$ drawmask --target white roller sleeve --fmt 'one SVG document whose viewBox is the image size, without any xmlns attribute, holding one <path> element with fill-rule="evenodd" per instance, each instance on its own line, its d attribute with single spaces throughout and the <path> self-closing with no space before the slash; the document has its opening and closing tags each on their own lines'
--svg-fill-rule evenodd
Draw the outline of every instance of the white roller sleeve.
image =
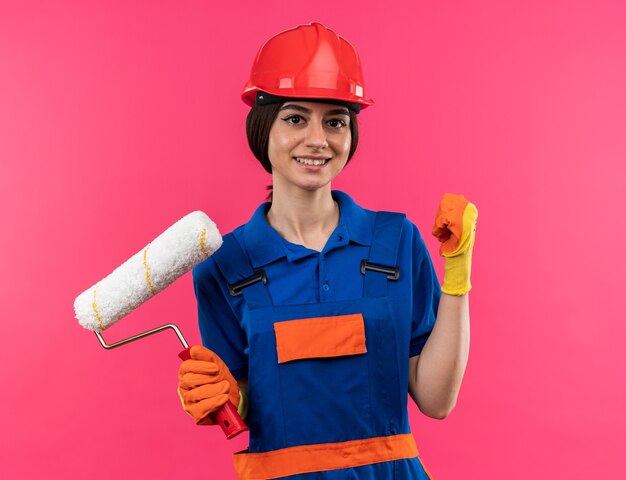
<svg viewBox="0 0 626 480">
<path fill-rule="evenodd" d="M 102 280 L 78 296 L 74 303 L 75 314 L 81 325 L 91 330 L 100 332 L 119 320 L 215 252 L 222 245 L 222 238 L 214 222 L 203 212 L 197 211 L 189 214 L 174 224 L 144 248 Z"/>
</svg>

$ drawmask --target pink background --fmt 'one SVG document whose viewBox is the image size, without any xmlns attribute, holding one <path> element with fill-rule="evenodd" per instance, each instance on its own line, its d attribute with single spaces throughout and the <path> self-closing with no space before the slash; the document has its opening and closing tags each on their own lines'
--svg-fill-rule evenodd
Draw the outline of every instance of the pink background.
<svg viewBox="0 0 626 480">
<path fill-rule="evenodd" d="M 426 418 L 411 405 L 412 426 L 424 461 L 436 479 L 623 478 L 626 437 L 623 304 L 625 215 L 622 208 L 626 151 L 626 4 L 622 1 L 583 1 L 369 2 L 55 1 L 0 2 L 0 293 L 0 386 L 0 477 L 10 479 L 233 478 L 230 453 L 246 447 L 246 437 L 227 442 L 216 429 L 196 427 L 181 408 L 176 394 L 179 342 L 169 333 L 109 352 L 73 318 L 73 298 L 102 278 L 186 213 L 200 208 L 215 220 L 224 234 L 247 220 L 264 195 L 269 179 L 247 150 L 244 131 L 246 108 L 238 97 L 258 47 L 269 35 L 315 19 L 340 32 L 358 48 L 364 63 L 368 92 L 378 103 L 360 115 L 362 140 L 354 160 L 334 184 L 368 208 L 405 211 L 422 230 L 440 275 L 443 265 L 429 231 L 440 196 L 447 191 L 464 193 L 480 210 L 473 271 L 471 355 L 458 406 L 445 422 Z M 199 342 L 190 274 L 104 334 L 111 341 L 169 322 L 177 323 L 191 343 Z"/>
</svg>

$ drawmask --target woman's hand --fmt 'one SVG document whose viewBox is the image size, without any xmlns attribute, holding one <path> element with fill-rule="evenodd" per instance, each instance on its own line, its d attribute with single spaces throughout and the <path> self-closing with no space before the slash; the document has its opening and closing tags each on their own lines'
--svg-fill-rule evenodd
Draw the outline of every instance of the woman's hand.
<svg viewBox="0 0 626 480">
<path fill-rule="evenodd" d="M 208 425 L 216 424 L 212 418 L 211 414 L 217 411 L 229 400 L 237 407 L 240 401 L 240 395 L 237 383 L 226 365 L 216 353 L 202 346 L 195 346 L 190 349 L 191 359 L 185 361 L 181 364 L 178 375 L 179 383 L 178 390 L 184 408 L 194 419 L 197 424 Z"/>
<path fill-rule="evenodd" d="M 471 289 L 470 277 L 472 252 L 475 236 L 476 224 L 478 213 L 476 207 L 466 200 L 464 196 L 446 193 L 440 203 L 433 228 L 431 233 L 441 242 L 440 255 L 446 257 L 444 281 L 442 287 L 443 292 L 450 295 L 463 295 Z"/>
</svg>

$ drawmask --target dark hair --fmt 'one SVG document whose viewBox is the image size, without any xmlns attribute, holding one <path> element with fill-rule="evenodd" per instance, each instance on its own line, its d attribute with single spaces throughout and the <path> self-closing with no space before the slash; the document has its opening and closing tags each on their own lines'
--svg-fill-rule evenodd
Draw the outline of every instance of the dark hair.
<svg viewBox="0 0 626 480">
<path fill-rule="evenodd" d="M 274 104 L 263 105 L 255 104 L 251 109 L 248 114 L 246 122 L 246 131 L 249 145 L 252 152 L 267 172 L 272 173 L 268 152 L 269 134 L 274 121 L 282 105 L 281 103 L 272 103 Z M 351 144 L 348 156 L 348 163 L 356 151 L 358 143 L 358 125 L 355 112 L 351 109 L 348 109 L 350 118 Z"/>
</svg>

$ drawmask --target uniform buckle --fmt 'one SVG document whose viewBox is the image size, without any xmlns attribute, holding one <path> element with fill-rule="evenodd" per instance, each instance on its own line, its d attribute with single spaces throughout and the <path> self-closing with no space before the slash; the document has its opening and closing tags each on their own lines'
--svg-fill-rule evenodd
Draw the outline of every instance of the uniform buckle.
<svg viewBox="0 0 626 480">
<path fill-rule="evenodd" d="M 260 281 L 267 285 L 267 278 L 265 273 L 263 269 L 255 270 L 255 274 L 240 281 L 234 284 L 228 284 L 228 288 L 231 296 L 236 296 L 241 294 L 243 289 L 252 285 Z"/>
<path fill-rule="evenodd" d="M 398 266 L 392 267 L 371 263 L 368 262 L 366 258 L 361 261 L 361 272 L 364 276 L 367 270 L 369 270 L 386 274 L 388 280 L 396 281 L 399 279 L 400 269 Z"/>
</svg>

